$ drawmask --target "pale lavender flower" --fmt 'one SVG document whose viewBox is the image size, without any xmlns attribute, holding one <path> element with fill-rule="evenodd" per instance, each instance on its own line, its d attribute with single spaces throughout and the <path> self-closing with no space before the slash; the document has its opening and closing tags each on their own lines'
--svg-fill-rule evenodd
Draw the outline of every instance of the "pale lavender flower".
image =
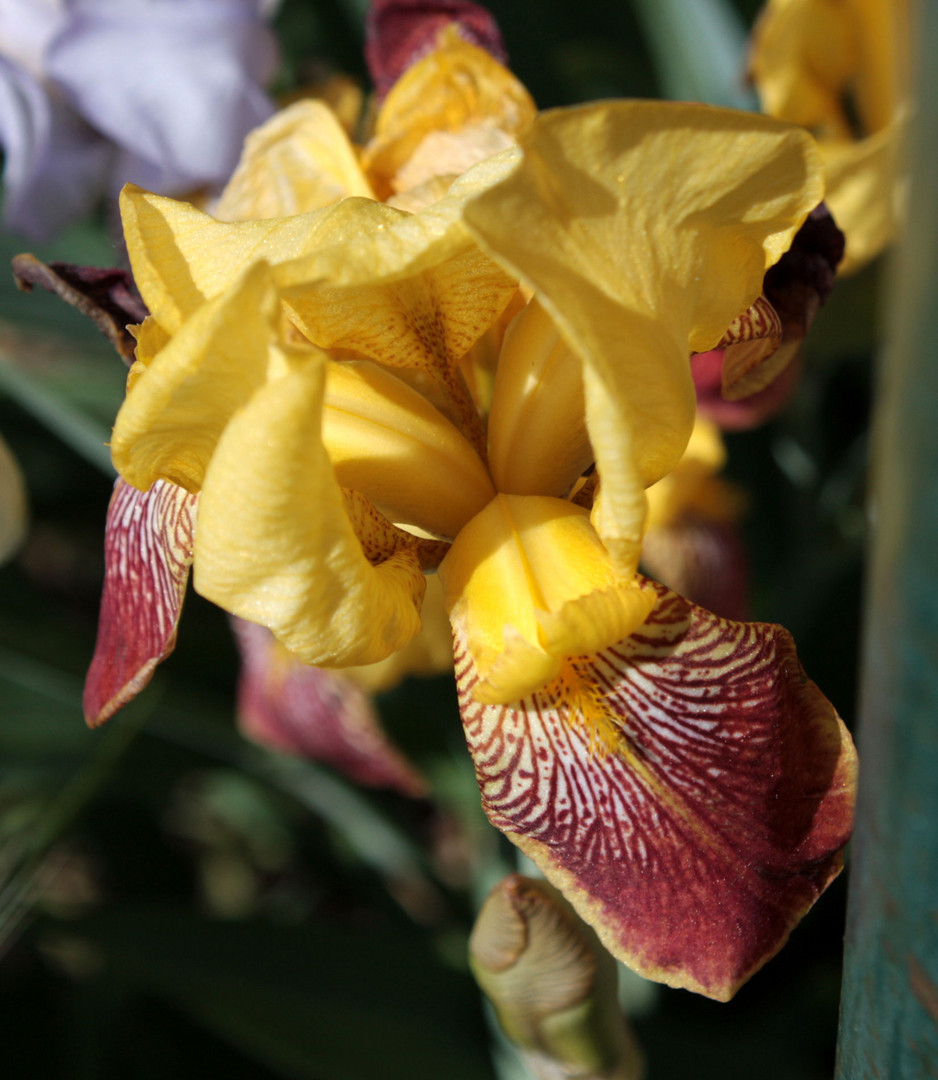
<svg viewBox="0 0 938 1080">
<path fill-rule="evenodd" d="M 113 194 L 128 180 L 164 194 L 180 194 L 197 188 L 218 189 L 236 164 L 245 134 L 272 114 L 273 104 L 263 89 L 273 74 L 277 58 L 275 39 L 262 18 L 271 8 L 269 0 L 0 0 L 0 139 L 4 152 L 4 225 L 35 238 L 44 238 L 83 213 L 104 193 Z"/>
</svg>

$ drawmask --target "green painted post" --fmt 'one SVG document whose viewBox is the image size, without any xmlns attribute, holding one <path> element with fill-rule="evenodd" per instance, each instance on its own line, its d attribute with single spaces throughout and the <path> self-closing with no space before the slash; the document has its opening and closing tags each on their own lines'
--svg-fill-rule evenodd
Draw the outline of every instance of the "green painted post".
<svg viewBox="0 0 938 1080">
<path fill-rule="evenodd" d="M 889 342 L 880 373 L 874 448 L 873 543 L 868 585 L 859 743 L 861 759 L 860 801 L 851 870 L 837 1080 L 925 1080 L 938 1076 L 938 66 L 938 3 L 928 0 L 917 7 L 920 62 L 917 113 L 913 116 L 909 158 L 912 171 L 906 238 L 894 263 L 895 278 L 888 301 Z"/>
</svg>

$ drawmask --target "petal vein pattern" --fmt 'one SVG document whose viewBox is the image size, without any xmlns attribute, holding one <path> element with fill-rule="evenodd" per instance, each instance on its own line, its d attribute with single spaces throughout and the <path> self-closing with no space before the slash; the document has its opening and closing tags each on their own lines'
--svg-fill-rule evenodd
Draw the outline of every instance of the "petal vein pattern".
<svg viewBox="0 0 938 1080">
<path fill-rule="evenodd" d="M 108 509 L 105 544 L 105 579 L 94 655 L 86 680 L 83 703 L 86 720 L 92 727 L 103 723 L 131 699 L 149 682 L 157 665 L 173 650 L 192 559 L 198 497 L 175 485 L 159 480 L 145 493 L 117 479 Z"/>
<path fill-rule="evenodd" d="M 512 707 L 482 706 L 472 696 L 475 675 L 465 642 L 456 634 L 456 668 L 463 719 L 487 814 L 560 888 L 616 956 L 647 976 L 724 1000 L 782 947 L 792 928 L 841 869 L 840 851 L 850 832 L 855 754 L 836 712 L 801 670 L 790 635 L 779 627 L 723 621 L 658 585 L 659 601 L 646 624 L 627 640 L 574 664 L 581 684 L 587 679 L 618 735 L 617 746 L 597 748 L 559 681 Z"/>
</svg>

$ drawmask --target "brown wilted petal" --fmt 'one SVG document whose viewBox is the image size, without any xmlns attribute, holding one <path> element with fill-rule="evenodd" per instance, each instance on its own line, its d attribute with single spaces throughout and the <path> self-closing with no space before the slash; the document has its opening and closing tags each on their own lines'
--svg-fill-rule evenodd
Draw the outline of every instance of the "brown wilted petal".
<svg viewBox="0 0 938 1080">
<path fill-rule="evenodd" d="M 819 308 L 824 304 L 833 288 L 838 266 L 843 258 L 845 247 L 845 238 L 825 204 L 821 203 L 810 214 L 794 238 L 791 248 L 766 273 L 763 286 L 765 295 L 781 319 L 784 341 L 798 340 L 806 334 Z"/>
<path fill-rule="evenodd" d="M 133 361 L 136 340 L 127 330 L 128 324 L 140 324 L 148 314 L 146 306 L 137 294 L 131 275 L 124 269 L 81 266 L 60 262 L 44 263 L 31 254 L 25 253 L 14 257 L 12 261 L 13 273 L 18 287 L 25 292 L 37 285 L 56 295 L 94 321 L 104 335 L 109 339 L 123 359 L 129 364 Z"/>
</svg>

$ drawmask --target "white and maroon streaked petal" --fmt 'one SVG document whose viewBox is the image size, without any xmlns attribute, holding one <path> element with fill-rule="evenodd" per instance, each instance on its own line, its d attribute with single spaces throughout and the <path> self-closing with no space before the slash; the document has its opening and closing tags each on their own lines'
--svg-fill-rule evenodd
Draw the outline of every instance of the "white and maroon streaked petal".
<svg viewBox="0 0 938 1080">
<path fill-rule="evenodd" d="M 724 621 L 658 585 L 659 600 L 648 621 L 628 639 L 582 662 L 579 674 L 591 679 L 596 701 L 617 733 L 614 751 L 596 743 L 596 726 L 578 720 L 547 688 L 512 707 L 484 706 L 472 699 L 474 673 L 465 641 L 456 639 L 456 666 L 462 715 L 487 815 L 565 894 L 614 955 L 648 977 L 725 1000 L 784 944 L 791 930 L 842 867 L 841 850 L 851 833 L 856 755 L 836 711 L 803 673 L 790 635 L 779 626 Z"/>
<path fill-rule="evenodd" d="M 796 352 L 782 372 L 763 389 L 747 397 L 732 401 L 725 398 L 722 391 L 723 353 L 723 349 L 695 354 L 691 357 L 691 370 L 696 389 L 699 413 L 717 424 L 725 431 L 749 430 L 760 425 L 783 409 L 791 397 L 800 377 L 801 367 L 800 352 Z"/>
<path fill-rule="evenodd" d="M 173 651 L 191 563 L 198 497 L 171 483 L 159 480 L 145 493 L 117 479 L 107 513 L 105 541 L 105 576 L 94 656 L 86 678 L 83 702 L 86 721 L 91 727 L 103 723 L 141 691 L 150 680 L 157 665 Z"/>
<path fill-rule="evenodd" d="M 390 788 L 410 797 L 421 797 L 427 793 L 427 784 L 418 771 L 389 740 L 368 695 L 349 678 L 339 673 L 306 665 L 294 657 L 265 627 L 232 617 L 232 627 L 242 659 L 237 706 L 238 722 L 242 733 L 257 742 L 277 750 L 329 764 L 355 782 L 368 786 Z"/>
</svg>

